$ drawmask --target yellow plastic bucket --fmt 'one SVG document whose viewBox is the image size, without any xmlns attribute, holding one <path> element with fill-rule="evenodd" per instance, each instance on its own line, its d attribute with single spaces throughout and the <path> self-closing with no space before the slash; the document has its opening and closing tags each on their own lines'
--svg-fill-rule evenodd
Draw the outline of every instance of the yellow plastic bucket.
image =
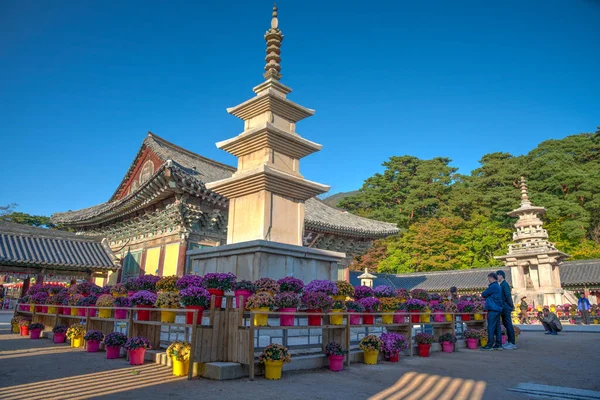
<svg viewBox="0 0 600 400">
<path fill-rule="evenodd" d="M 254 315 L 254 325 L 257 326 L 268 326 L 268 314 L 258 314 Z M 257 309 L 253 309 L 252 311 L 257 311 L 266 312 L 270 311 L 268 307 L 262 307 Z"/>
<path fill-rule="evenodd" d="M 111 318 L 111 309 L 100 309 L 99 308 L 98 313 L 99 318 Z"/>
<path fill-rule="evenodd" d="M 488 341 L 488 339 L 486 338 L 480 338 L 480 343 L 482 347 L 485 347 L 487 345 Z"/>
<path fill-rule="evenodd" d="M 161 322 L 168 323 L 173 323 L 175 322 L 176 314 L 175 312 L 167 311 L 161 311 Z"/>
<path fill-rule="evenodd" d="M 29 310 L 30 312 L 34 312 L 35 308 L 35 307 L 34 305 L 30 305 Z"/>
<path fill-rule="evenodd" d="M 277 380 L 281 379 L 282 371 L 283 361 L 279 360 L 265 360 L 265 378 L 272 380 Z"/>
<path fill-rule="evenodd" d="M 420 317 L 420 322 L 423 323 L 429 323 L 431 322 L 431 318 L 430 314 L 422 314 Z"/>
<path fill-rule="evenodd" d="M 475 313 L 474 316 L 474 320 L 481 321 L 483 320 L 483 314 L 479 313 Z"/>
<path fill-rule="evenodd" d="M 51 314 L 56 314 L 56 307 L 54 306 L 48 306 L 48 313 Z"/>
<path fill-rule="evenodd" d="M 20 329 L 18 324 L 14 324 L 13 323 L 12 328 L 13 333 L 20 333 Z"/>
<path fill-rule="evenodd" d="M 385 324 L 393 324 L 394 314 L 382 314 L 382 323 Z"/>
<path fill-rule="evenodd" d="M 74 348 L 83 347 L 83 337 L 79 337 L 71 339 L 71 347 L 76 347 Z"/>
<path fill-rule="evenodd" d="M 452 322 L 452 315 L 450 314 L 446 314 L 445 317 L 446 322 Z"/>
<path fill-rule="evenodd" d="M 343 321 L 343 316 L 341 315 L 331 315 L 330 318 L 330 323 L 333 325 L 342 325 Z M 333 310 L 330 312 L 338 314 L 341 313 L 342 310 Z"/>
<path fill-rule="evenodd" d="M 78 316 L 78 309 L 74 307 L 73 306 L 70 310 L 70 315 L 73 316 Z"/>
<path fill-rule="evenodd" d="M 172 358 L 173 371 L 173 375 L 176 376 L 187 376 L 189 371 L 189 367 L 190 363 L 189 360 L 184 361 L 180 361 L 174 358 Z"/>
<path fill-rule="evenodd" d="M 363 351 L 365 364 L 373 365 L 377 364 L 378 357 L 379 351 Z"/>
</svg>

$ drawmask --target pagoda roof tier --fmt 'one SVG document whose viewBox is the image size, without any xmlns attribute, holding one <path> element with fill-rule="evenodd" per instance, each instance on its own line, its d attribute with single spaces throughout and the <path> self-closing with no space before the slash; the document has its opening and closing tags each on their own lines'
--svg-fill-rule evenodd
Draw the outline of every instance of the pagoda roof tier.
<svg viewBox="0 0 600 400">
<path fill-rule="evenodd" d="M 522 204 L 522 206 L 518 208 L 507 213 L 507 215 L 511 216 L 512 217 L 518 217 L 522 215 L 529 214 L 534 214 L 541 215 L 546 213 L 546 208 L 537 206 L 527 205 L 523 206 Z"/>
<path fill-rule="evenodd" d="M 329 186 L 310 181 L 278 170 L 266 165 L 262 165 L 251 170 L 236 174 L 230 178 L 210 183 L 206 185 L 209 189 L 229 198 L 236 198 L 261 191 L 266 190 L 285 197 L 289 197 L 301 200 L 306 200 L 319 194 L 327 192 L 330 188 Z"/>
<path fill-rule="evenodd" d="M 235 107 L 227 108 L 227 112 L 243 120 L 247 120 L 270 111 L 294 123 L 313 115 L 316 111 L 302 106 L 285 98 L 282 93 L 272 87 L 268 87 L 262 92 L 256 96 L 246 101 Z"/>
<path fill-rule="evenodd" d="M 303 138 L 297 134 L 281 129 L 268 121 L 233 138 L 223 141 L 217 143 L 217 147 L 237 157 L 240 157 L 258 151 L 264 148 L 270 148 L 276 151 L 294 158 L 300 159 L 321 149 L 322 145 L 313 142 Z"/>
</svg>

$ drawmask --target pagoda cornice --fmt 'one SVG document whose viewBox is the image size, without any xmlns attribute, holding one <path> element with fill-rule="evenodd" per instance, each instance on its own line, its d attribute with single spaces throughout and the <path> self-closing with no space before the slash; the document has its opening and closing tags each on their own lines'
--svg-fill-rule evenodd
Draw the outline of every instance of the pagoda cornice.
<svg viewBox="0 0 600 400">
<path fill-rule="evenodd" d="M 310 109 L 302 106 L 285 98 L 284 94 L 272 87 L 268 87 L 262 92 L 256 96 L 246 101 L 235 107 L 227 108 L 227 112 L 245 121 L 270 111 L 282 117 L 291 122 L 295 123 L 314 114 L 315 110 Z"/>
<path fill-rule="evenodd" d="M 266 122 L 252 129 L 246 131 L 233 138 L 217 143 L 217 147 L 237 157 L 239 157 L 256 152 L 264 148 L 269 148 L 281 153 L 297 159 L 303 158 L 308 155 L 321 150 L 322 145 L 313 142 L 303 138 L 297 134 L 282 129 L 269 122 Z"/>
<path fill-rule="evenodd" d="M 542 207 L 535 206 L 529 205 L 525 205 L 527 206 L 522 206 L 518 208 L 507 213 L 507 215 L 508 215 L 512 217 L 518 217 L 524 215 L 530 214 L 535 215 L 542 215 L 546 213 L 546 208 Z"/>
</svg>

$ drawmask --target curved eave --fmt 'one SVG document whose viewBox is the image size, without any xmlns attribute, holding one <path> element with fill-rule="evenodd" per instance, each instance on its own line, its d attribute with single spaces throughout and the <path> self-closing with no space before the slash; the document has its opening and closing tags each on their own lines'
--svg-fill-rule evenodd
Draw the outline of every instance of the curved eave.
<svg viewBox="0 0 600 400">
<path fill-rule="evenodd" d="M 379 239 L 399 233 L 399 229 L 380 230 L 380 231 L 360 229 L 349 226 L 332 225 L 324 222 L 305 219 L 305 229 L 319 233 L 328 233 L 343 236 L 357 237 L 371 239 Z"/>
</svg>

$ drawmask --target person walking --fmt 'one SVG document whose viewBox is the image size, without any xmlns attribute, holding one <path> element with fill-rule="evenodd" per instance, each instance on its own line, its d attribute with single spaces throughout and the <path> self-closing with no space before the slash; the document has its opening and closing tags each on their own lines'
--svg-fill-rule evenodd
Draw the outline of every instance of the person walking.
<svg viewBox="0 0 600 400">
<path fill-rule="evenodd" d="M 484 309 L 488 312 L 487 328 L 488 332 L 488 344 L 480 349 L 486 351 L 493 350 L 503 350 L 502 344 L 501 331 L 497 328 L 500 321 L 501 315 L 503 308 L 502 292 L 499 284 L 497 274 L 492 272 L 487 275 L 489 284 L 488 288 L 481 294 L 485 301 Z"/>
<path fill-rule="evenodd" d="M 520 309 L 520 323 L 523 324 L 529 324 L 528 309 L 528 305 L 526 301 L 527 296 L 525 296 L 521 298 Z"/>
<path fill-rule="evenodd" d="M 507 343 L 502 348 L 510 350 L 517 348 L 515 341 L 515 334 L 512 319 L 512 313 L 515 307 L 513 302 L 510 285 L 505 281 L 505 272 L 501 269 L 496 272 L 501 290 L 503 304 L 503 308 L 501 312 L 501 321 L 507 332 Z M 501 324 L 498 323 L 497 330 L 501 331 Z"/>
<path fill-rule="evenodd" d="M 582 317 L 582 320 L 583 324 L 588 325 L 590 324 L 590 316 L 589 311 L 591 307 L 589 300 L 585 297 L 585 293 L 583 291 L 580 295 L 578 302 L 578 308 L 581 313 Z"/>
</svg>

